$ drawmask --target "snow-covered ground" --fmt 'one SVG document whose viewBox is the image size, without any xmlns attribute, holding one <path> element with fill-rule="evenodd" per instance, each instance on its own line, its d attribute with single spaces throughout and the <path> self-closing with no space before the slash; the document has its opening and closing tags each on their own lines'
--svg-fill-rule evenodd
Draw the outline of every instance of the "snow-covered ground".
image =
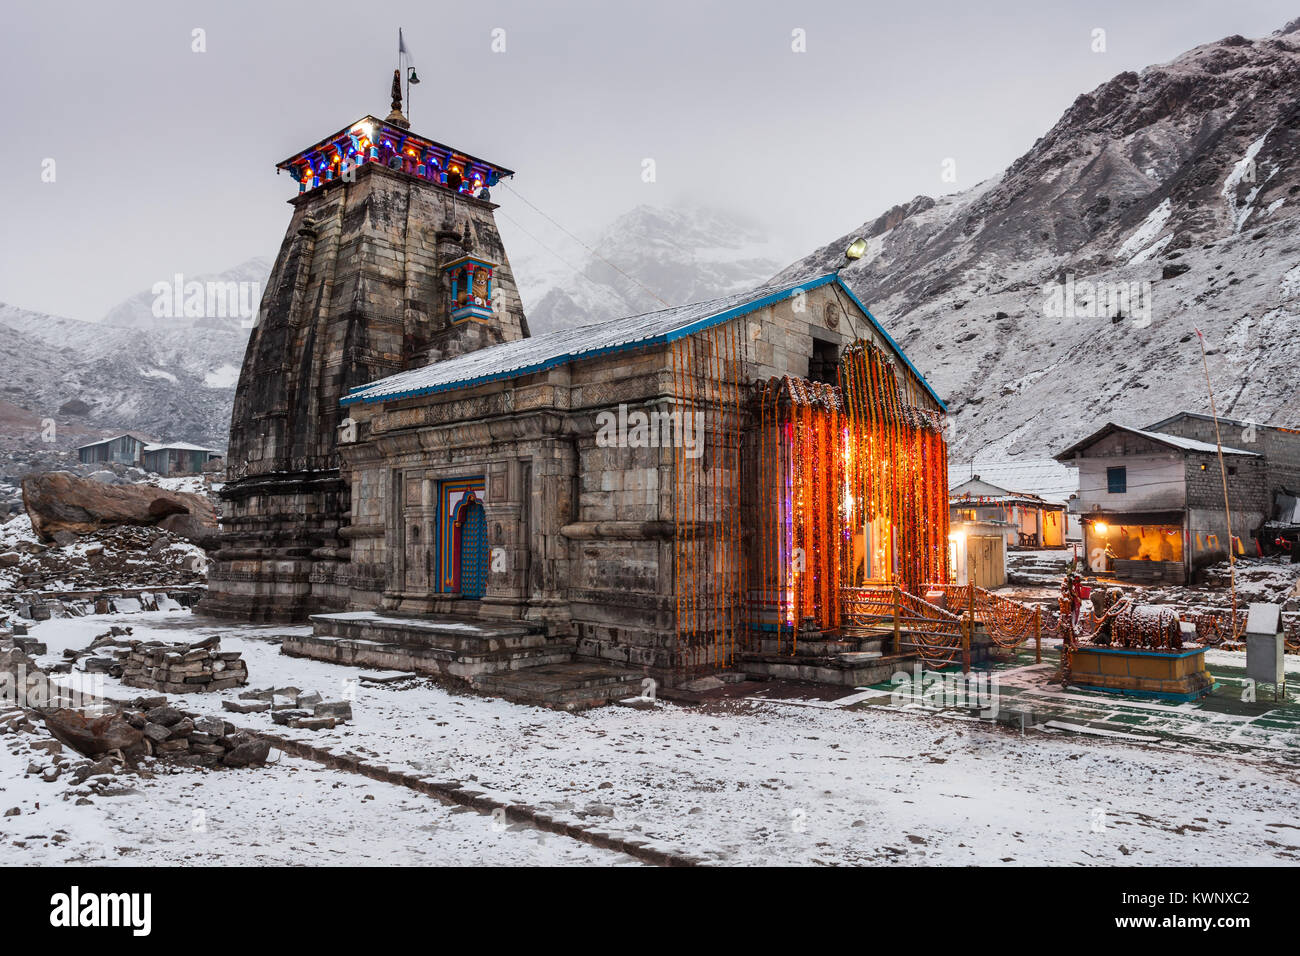
<svg viewBox="0 0 1300 956">
<path fill-rule="evenodd" d="M 518 824 L 499 825 L 488 815 L 449 806 L 418 793 L 283 755 L 275 767 L 166 774 L 147 779 L 120 774 L 106 795 L 95 795 L 88 805 L 77 805 L 73 787 L 24 774 L 32 760 L 45 758 L 40 752 L 15 751 L 16 735 L 0 739 L 0 805 L 21 809 L 19 816 L 0 817 L 0 866 L 73 864 L 184 865 L 588 865 L 635 864 L 630 858 Z"/>
<path fill-rule="evenodd" d="M 292 629 L 204 623 L 181 611 L 48 621 L 32 629 L 56 657 L 64 646 L 81 646 L 112 624 L 131 625 L 135 637 L 185 641 L 220 633 L 225 649 L 243 651 L 254 687 L 291 685 L 331 696 L 354 694 L 354 721 L 326 733 L 276 728 L 265 714 L 238 716 L 241 725 L 270 730 L 430 779 L 468 781 L 491 797 L 541 808 L 556 818 L 638 837 L 651 844 L 727 864 L 1117 864 L 1150 865 L 1290 863 L 1297 859 L 1295 774 L 1290 765 L 1079 735 L 1016 734 L 980 724 L 888 711 L 742 699 L 694 709 L 664 703 L 650 711 L 611 707 L 573 715 L 452 692 L 420 680 L 384 687 L 356 681 L 359 669 L 281 656 L 273 639 Z M 334 780 L 304 791 L 318 796 L 343 791 L 336 828 L 322 826 L 316 842 L 322 854 L 364 845 L 370 826 L 346 817 L 359 805 L 346 795 L 385 786 L 355 777 L 338 777 L 291 762 L 266 774 L 204 775 L 176 785 L 178 793 L 213 794 L 210 804 L 235 806 L 251 821 L 240 839 L 252 839 L 258 818 L 294 785 L 287 781 Z M 399 806 L 405 793 L 389 802 L 395 846 L 422 832 Z M 231 693 L 187 697 L 185 707 L 214 712 Z M 104 691 L 128 699 L 140 693 L 107 678 Z M 141 846 L 137 863 L 161 850 Z"/>
</svg>

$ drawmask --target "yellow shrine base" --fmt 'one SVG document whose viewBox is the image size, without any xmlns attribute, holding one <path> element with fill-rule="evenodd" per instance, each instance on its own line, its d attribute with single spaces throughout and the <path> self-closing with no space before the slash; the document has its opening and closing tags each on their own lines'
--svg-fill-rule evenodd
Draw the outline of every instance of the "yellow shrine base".
<svg viewBox="0 0 1300 956">
<path fill-rule="evenodd" d="M 1084 646 L 1071 651 L 1071 686 L 1133 696 L 1185 701 L 1194 700 L 1209 693 L 1213 686 L 1213 679 L 1206 669 L 1204 660 L 1205 648 L 1165 652 L 1089 646 Z"/>
</svg>

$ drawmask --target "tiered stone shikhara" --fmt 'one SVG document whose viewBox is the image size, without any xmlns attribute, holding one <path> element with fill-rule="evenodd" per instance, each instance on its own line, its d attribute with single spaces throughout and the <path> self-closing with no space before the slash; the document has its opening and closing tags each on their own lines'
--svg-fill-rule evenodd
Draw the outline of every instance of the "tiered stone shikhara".
<svg viewBox="0 0 1300 956">
<path fill-rule="evenodd" d="M 300 184 L 291 221 L 263 297 L 236 392 L 227 460 L 228 483 L 223 488 L 222 548 L 215 555 L 202 612 L 249 620 L 299 620 L 314 611 L 348 606 L 350 536 L 367 532 L 347 526 L 350 489 L 340 473 L 336 442 L 343 419 L 338 400 L 352 388 L 401 371 L 529 334 L 520 298 L 496 225 L 489 190 L 512 171 L 409 131 L 397 102 L 386 121 L 368 116 L 277 164 Z"/>
</svg>

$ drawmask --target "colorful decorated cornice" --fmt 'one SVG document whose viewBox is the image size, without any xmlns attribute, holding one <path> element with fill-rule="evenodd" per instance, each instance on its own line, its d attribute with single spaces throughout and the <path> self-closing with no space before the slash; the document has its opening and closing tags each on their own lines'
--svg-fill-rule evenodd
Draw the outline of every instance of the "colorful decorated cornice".
<svg viewBox="0 0 1300 956">
<path fill-rule="evenodd" d="M 489 190 L 502 179 L 514 175 L 513 171 L 478 158 L 371 116 L 367 116 L 348 127 L 277 164 L 277 169 L 287 171 L 299 185 L 299 194 L 304 193 L 344 177 L 345 170 L 369 163 L 379 163 L 390 169 L 434 183 L 463 195 L 490 200 Z"/>
</svg>

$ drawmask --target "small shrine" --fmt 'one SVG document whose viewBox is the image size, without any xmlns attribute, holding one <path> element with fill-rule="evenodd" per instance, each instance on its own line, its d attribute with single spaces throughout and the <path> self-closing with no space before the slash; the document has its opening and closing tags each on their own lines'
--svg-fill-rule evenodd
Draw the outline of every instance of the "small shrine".
<svg viewBox="0 0 1300 956">
<path fill-rule="evenodd" d="M 1207 696 L 1215 684 L 1205 665 L 1206 646 L 1184 642 L 1184 627 L 1177 612 L 1168 606 L 1139 604 L 1135 599 L 1105 587 L 1085 587 L 1079 575 L 1071 573 L 1063 580 L 1059 604 L 1058 631 L 1061 637 L 1061 686 L 1132 696 L 1184 702 Z M 1185 627 L 1195 633 L 1191 624 Z"/>
<path fill-rule="evenodd" d="M 492 286 L 493 274 L 496 264 L 471 255 L 465 255 L 447 264 L 444 269 L 450 281 L 451 298 L 450 307 L 450 318 L 453 324 L 469 320 L 488 321 L 492 319 Z"/>
</svg>

